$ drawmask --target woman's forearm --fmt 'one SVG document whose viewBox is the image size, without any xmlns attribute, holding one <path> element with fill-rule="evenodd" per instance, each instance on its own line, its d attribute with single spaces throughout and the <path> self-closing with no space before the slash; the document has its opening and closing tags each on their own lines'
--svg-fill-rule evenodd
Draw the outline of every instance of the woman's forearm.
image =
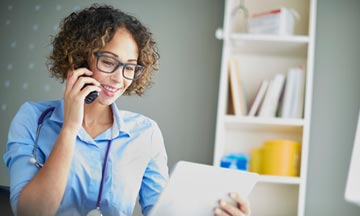
<svg viewBox="0 0 360 216">
<path fill-rule="evenodd" d="M 66 186 L 71 164 L 75 143 L 77 133 L 74 130 L 63 128 L 59 134 L 59 135 L 53 149 L 44 165 L 34 177 L 23 189 L 19 197 L 17 209 L 18 215 L 55 215 L 56 212 L 61 202 Z"/>
</svg>

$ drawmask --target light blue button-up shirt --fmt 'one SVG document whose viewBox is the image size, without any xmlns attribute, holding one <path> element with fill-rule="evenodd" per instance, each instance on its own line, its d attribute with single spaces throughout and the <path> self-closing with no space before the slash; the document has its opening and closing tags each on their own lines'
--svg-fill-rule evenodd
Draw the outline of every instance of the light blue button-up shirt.
<svg viewBox="0 0 360 216">
<path fill-rule="evenodd" d="M 110 151 L 108 158 L 102 197 L 100 207 L 104 216 L 126 215 L 131 216 L 138 196 L 143 214 L 147 215 L 149 211 L 156 201 L 160 193 L 168 181 L 167 157 L 161 132 L 157 124 L 152 120 L 142 115 L 126 111 L 119 110 L 114 102 L 112 106 L 114 121 L 113 126 L 96 137 L 92 139 L 82 127 L 78 134 L 66 189 L 56 215 L 85 215 L 96 206 L 100 185 L 105 154 L 108 142 L 112 140 Z M 11 202 L 12 208 L 15 214 L 20 193 L 23 188 L 36 174 L 40 170 L 29 161 L 33 156 L 33 152 L 38 118 L 48 106 L 56 108 L 43 124 L 38 141 L 37 158 L 41 163 L 45 163 L 54 145 L 63 123 L 64 115 L 63 100 L 44 102 L 27 102 L 23 104 L 12 121 L 9 131 L 7 148 L 3 158 L 10 174 Z"/>
</svg>

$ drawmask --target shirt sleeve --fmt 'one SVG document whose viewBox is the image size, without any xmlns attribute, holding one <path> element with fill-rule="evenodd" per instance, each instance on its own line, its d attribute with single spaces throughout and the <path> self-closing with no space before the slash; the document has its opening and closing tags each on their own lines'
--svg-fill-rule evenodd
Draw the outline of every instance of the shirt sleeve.
<svg viewBox="0 0 360 216">
<path fill-rule="evenodd" d="M 144 174 L 141 186 L 140 192 L 140 196 L 139 200 L 142 210 L 143 215 L 147 215 L 157 200 L 160 194 L 167 183 L 169 179 L 168 169 L 167 162 L 167 155 L 164 143 L 162 134 L 157 124 L 154 122 L 153 132 L 151 142 L 152 140 L 151 153 L 152 157 L 148 164 Z"/>
<path fill-rule="evenodd" d="M 6 146 L 6 150 L 3 156 L 3 160 L 9 171 L 10 179 L 10 201 L 12 209 L 15 215 L 19 196 L 23 188 L 33 177 L 39 170 L 29 160 L 33 157 L 34 143 L 36 134 L 37 122 L 37 113 L 32 105 L 28 101 L 22 105 L 12 121 L 9 130 L 8 137 L 8 141 Z M 38 149 L 37 156 L 38 161 L 44 161 L 44 156 Z"/>
</svg>

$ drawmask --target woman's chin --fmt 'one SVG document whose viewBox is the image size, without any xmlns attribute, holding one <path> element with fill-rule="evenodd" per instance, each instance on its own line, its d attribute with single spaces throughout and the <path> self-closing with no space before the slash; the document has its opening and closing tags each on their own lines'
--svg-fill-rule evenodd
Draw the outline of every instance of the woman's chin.
<svg viewBox="0 0 360 216">
<path fill-rule="evenodd" d="M 107 106 L 112 104 L 121 96 L 116 96 L 112 97 L 100 97 L 95 101 L 98 103 L 102 105 Z"/>
</svg>

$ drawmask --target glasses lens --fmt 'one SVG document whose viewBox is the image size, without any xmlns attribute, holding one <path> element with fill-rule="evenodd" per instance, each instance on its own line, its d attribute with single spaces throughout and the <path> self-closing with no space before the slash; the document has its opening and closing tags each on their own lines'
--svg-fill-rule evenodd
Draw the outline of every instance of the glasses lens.
<svg viewBox="0 0 360 216">
<path fill-rule="evenodd" d="M 140 76 L 143 72 L 143 67 L 139 65 L 131 64 L 127 64 L 123 69 L 124 74 L 123 74 L 125 78 L 132 79 L 136 79 L 140 77 Z"/>
<path fill-rule="evenodd" d="M 117 65 L 118 64 L 116 60 L 110 57 L 104 56 L 100 56 L 99 58 L 98 56 L 98 61 L 97 65 L 98 69 L 104 72 L 108 73 L 112 73 L 115 69 Z"/>
</svg>

